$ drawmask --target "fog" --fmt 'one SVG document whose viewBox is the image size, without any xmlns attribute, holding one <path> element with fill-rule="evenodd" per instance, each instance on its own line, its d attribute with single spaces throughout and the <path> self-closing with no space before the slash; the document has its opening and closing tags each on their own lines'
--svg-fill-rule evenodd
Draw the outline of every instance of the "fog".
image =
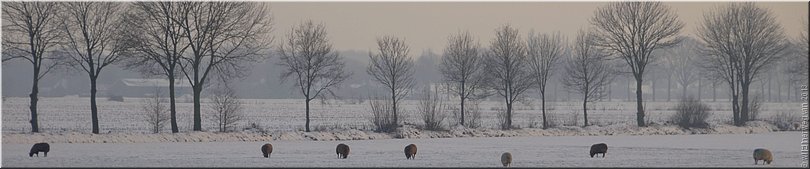
<svg viewBox="0 0 810 169">
<path fill-rule="evenodd" d="M 308 19 L 324 24 L 330 40 L 340 55 L 345 58 L 347 71 L 354 74 L 336 92 L 340 98 L 367 98 L 382 90 L 366 74 L 369 51 L 376 51 L 375 36 L 392 35 L 404 38 L 411 49 L 409 54 L 414 60 L 417 89 L 429 84 L 441 83 L 441 77 L 438 67 L 448 36 L 461 30 L 469 30 L 484 47 L 488 46 L 496 27 L 506 24 L 514 25 L 524 37 L 531 30 L 543 33 L 559 31 L 571 41 L 576 30 L 587 26 L 594 9 L 605 4 L 604 2 L 452 2 L 271 2 L 270 7 L 273 19 L 273 34 L 276 42 L 281 41 L 293 25 Z M 301 98 L 300 93 L 290 82 L 282 83 L 278 78 L 282 67 L 276 64 L 279 58 L 271 56 L 265 61 L 250 64 L 249 76 L 229 81 L 242 98 Z M 80 70 L 65 68 L 46 75 L 40 83 L 40 97 L 57 97 L 71 95 L 88 96 L 90 88 L 87 75 Z M 785 59 L 752 86 L 752 95 L 758 95 L 771 102 L 797 100 L 796 90 L 798 82 L 794 78 L 781 72 L 791 60 Z M 21 60 L 13 60 L 2 63 L 2 97 L 26 97 L 31 89 L 31 65 Z M 789 38 L 796 38 L 801 30 L 801 21 L 807 17 L 807 6 L 805 2 L 757 2 L 761 6 L 771 10 Z M 652 66 L 646 76 L 644 86 L 654 90 L 645 90 L 645 97 L 652 101 L 665 101 L 680 98 L 682 87 L 676 84 L 667 71 L 658 66 Z M 113 65 L 103 71 L 99 79 L 100 97 L 123 94 L 127 88 L 119 88 L 122 79 L 143 78 L 161 78 L 160 76 L 148 77 L 134 71 L 124 69 L 121 65 Z M 680 35 L 692 37 L 697 24 L 701 22 L 703 12 L 724 3 L 680 2 L 668 2 L 686 25 Z M 687 88 L 687 94 L 705 99 L 723 100 L 728 98 L 725 83 L 704 79 L 695 82 Z M 633 78 L 625 74 L 611 84 L 607 100 L 634 100 Z M 557 80 L 561 71 L 557 71 L 549 85 L 549 100 L 576 100 L 575 95 L 564 89 Z M 528 97 L 538 97 L 534 90 Z M 126 97 L 140 97 L 135 95 Z"/>
</svg>

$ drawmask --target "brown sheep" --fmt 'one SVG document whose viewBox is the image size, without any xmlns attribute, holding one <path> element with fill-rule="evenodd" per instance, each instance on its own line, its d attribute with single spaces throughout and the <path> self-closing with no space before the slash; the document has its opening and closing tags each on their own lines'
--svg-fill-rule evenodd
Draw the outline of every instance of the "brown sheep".
<svg viewBox="0 0 810 169">
<path fill-rule="evenodd" d="M 509 167 L 511 165 L 512 157 L 511 153 L 507 152 L 503 153 L 501 157 L 501 161 L 504 167 Z"/>
<path fill-rule="evenodd" d="M 405 147 L 404 152 L 407 160 L 408 159 L 415 159 L 415 155 L 417 152 L 417 148 L 415 144 L 410 144 Z"/>
<path fill-rule="evenodd" d="M 595 144 L 591 146 L 590 151 L 590 157 L 593 158 L 594 156 L 594 155 L 602 153 L 600 154 L 604 155 L 602 157 L 604 158 L 608 149 L 607 145 L 604 143 L 598 143 L 600 144 Z"/>
<path fill-rule="evenodd" d="M 44 156 L 47 157 L 47 153 L 49 152 L 50 147 L 48 143 L 37 143 L 33 145 L 33 146 L 29 152 L 29 157 L 33 157 L 34 153 L 35 154 L 38 156 L 39 151 L 40 152 L 44 152 Z"/>
<path fill-rule="evenodd" d="M 268 144 L 264 144 L 261 148 L 262 153 L 265 158 L 269 158 L 273 150 L 273 146 L 271 144 L 267 143 Z"/>
<path fill-rule="evenodd" d="M 338 156 L 338 158 L 341 158 L 346 159 L 350 151 L 350 149 L 348 145 L 344 144 L 340 143 L 342 144 L 337 145 L 336 152 Z"/>
<path fill-rule="evenodd" d="M 768 150 L 763 148 L 757 148 L 759 149 L 755 149 L 753 153 L 753 157 L 755 161 L 755 166 L 759 160 L 763 160 L 763 164 L 768 163 L 766 164 L 770 164 L 773 160 L 773 156 L 771 152 L 771 151 Z"/>
</svg>

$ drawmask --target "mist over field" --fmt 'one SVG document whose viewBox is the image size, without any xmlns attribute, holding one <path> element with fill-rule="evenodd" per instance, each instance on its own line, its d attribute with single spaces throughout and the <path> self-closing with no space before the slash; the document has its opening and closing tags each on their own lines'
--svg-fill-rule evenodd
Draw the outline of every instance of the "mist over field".
<svg viewBox="0 0 810 169">
<path fill-rule="evenodd" d="M 2 129 L 2 167 L 484 167 L 806 167 L 807 147 L 808 35 L 808 3 L 804 2 L 443 2 L 87 2 L 20 2 L 2 2 Z"/>
</svg>

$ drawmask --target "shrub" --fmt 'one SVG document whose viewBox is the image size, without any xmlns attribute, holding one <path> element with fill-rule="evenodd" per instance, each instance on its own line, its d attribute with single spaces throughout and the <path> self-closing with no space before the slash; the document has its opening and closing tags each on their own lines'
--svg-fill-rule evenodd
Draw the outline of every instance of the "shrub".
<svg viewBox="0 0 810 169">
<path fill-rule="evenodd" d="M 160 98 L 160 90 L 156 89 L 154 94 L 150 97 L 144 100 L 141 104 L 142 114 L 145 118 L 146 123 L 148 124 L 149 128 L 152 133 L 159 133 L 164 127 L 170 119 L 168 112 L 168 107 L 162 103 L 164 100 Z"/>
<path fill-rule="evenodd" d="M 675 108 L 676 112 L 675 114 L 671 116 L 671 121 L 683 128 L 707 128 L 709 124 L 705 121 L 710 117 L 709 109 L 708 105 L 707 105 L 692 97 L 688 97 L 681 100 Z"/>
<path fill-rule="evenodd" d="M 421 116 L 424 123 L 424 128 L 428 130 L 442 130 L 442 124 L 446 117 L 444 111 L 445 107 L 442 101 L 438 95 L 438 89 L 431 92 L 430 88 L 426 87 L 423 92 L 422 96 L 419 100 L 418 106 L 417 108 Z"/>
<path fill-rule="evenodd" d="M 227 87 L 222 87 L 219 89 L 214 90 L 210 99 L 210 103 L 209 107 L 212 111 L 211 112 L 210 117 L 217 125 L 218 131 L 223 132 L 229 131 L 229 129 L 243 118 L 242 109 L 243 111 L 242 103 L 238 98 L 233 90 Z"/>
<path fill-rule="evenodd" d="M 470 128 L 478 128 L 482 127 L 482 121 L 480 108 L 477 101 L 476 101 L 471 100 L 466 103 L 465 104 L 465 124 L 464 122 L 465 127 Z M 452 112 L 455 126 L 460 124 L 460 112 L 459 108 L 455 107 L 453 109 L 452 107 Z"/>
<path fill-rule="evenodd" d="M 506 130 L 510 129 L 514 126 L 508 126 L 507 123 L 508 120 L 507 115 L 505 108 L 497 108 L 496 110 L 497 114 L 497 118 L 498 126 L 501 128 L 499 129 Z"/>
<path fill-rule="evenodd" d="M 555 113 L 553 113 L 547 112 L 546 116 L 547 120 L 546 122 L 548 126 L 548 128 L 552 128 L 559 127 L 559 119 Z"/>
<path fill-rule="evenodd" d="M 749 121 L 759 120 L 759 115 L 761 111 L 762 105 L 762 100 L 763 100 L 761 95 L 756 95 L 751 98 L 749 106 Z"/>
<path fill-rule="evenodd" d="M 775 125 L 779 130 L 784 131 L 797 130 L 794 125 L 800 123 L 800 119 L 801 119 L 798 114 L 789 112 L 781 112 L 771 116 L 771 117 L 768 121 Z"/>
<path fill-rule="evenodd" d="M 373 99 L 369 99 L 368 102 L 370 104 L 372 117 L 371 116 L 371 121 L 374 125 L 376 129 L 375 131 L 380 132 L 391 132 L 396 130 L 398 124 L 394 120 L 393 111 L 393 106 L 389 101 L 385 100 Z"/>
<path fill-rule="evenodd" d="M 580 117 L 578 116 L 581 114 L 574 111 L 570 111 L 569 114 L 569 118 L 566 119 L 563 124 L 565 126 L 578 126 L 579 121 Z"/>
</svg>

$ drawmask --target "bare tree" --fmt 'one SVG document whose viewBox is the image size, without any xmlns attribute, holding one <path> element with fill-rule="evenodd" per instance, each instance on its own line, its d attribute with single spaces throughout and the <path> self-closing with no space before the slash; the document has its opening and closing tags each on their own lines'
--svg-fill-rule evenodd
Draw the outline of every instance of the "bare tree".
<svg viewBox="0 0 810 169">
<path fill-rule="evenodd" d="M 126 27 L 130 28 L 132 31 L 124 31 L 125 40 L 129 40 L 133 51 L 132 56 L 126 59 L 126 67 L 137 70 L 146 75 L 163 75 L 168 79 L 170 104 L 171 129 L 173 133 L 179 132 L 177 124 L 176 115 L 175 84 L 179 71 L 178 64 L 189 45 L 185 38 L 181 37 L 184 35 L 183 29 L 173 20 L 177 19 L 181 14 L 179 5 L 174 2 L 135 2 L 130 10 L 125 16 Z"/>
<path fill-rule="evenodd" d="M 508 25 L 496 29 L 496 37 L 492 41 L 488 52 L 485 56 L 484 62 L 486 63 L 485 71 L 489 84 L 490 88 L 504 98 L 506 105 L 505 120 L 502 129 L 512 129 L 512 108 L 514 103 L 523 97 L 524 92 L 531 88 L 534 83 L 534 79 L 531 75 L 529 65 L 529 60 L 526 53 L 526 44 L 519 38 L 518 30 Z"/>
<path fill-rule="evenodd" d="M 529 60 L 529 66 L 532 76 L 535 80 L 541 97 L 541 108 L 543 119 L 543 128 L 547 130 L 548 126 L 546 118 L 545 104 L 546 86 L 550 78 L 553 74 L 554 67 L 557 63 L 559 59 L 565 52 L 565 43 L 559 32 L 552 34 L 535 34 L 533 31 L 529 33 L 527 40 L 527 52 Z"/>
<path fill-rule="evenodd" d="M 161 98 L 161 93 L 160 88 L 156 88 L 154 92 L 151 97 L 144 100 L 141 106 L 143 115 L 147 119 L 145 119 L 150 129 L 154 133 L 159 133 L 161 129 L 163 129 L 166 123 L 170 118 L 167 113 L 167 109 L 163 103 L 161 102 L 165 101 Z"/>
<path fill-rule="evenodd" d="M 697 58 L 700 57 L 698 51 L 700 49 L 696 41 L 686 38 L 680 43 L 669 48 L 664 50 L 666 57 L 665 64 L 669 69 L 671 74 L 675 77 L 676 83 L 682 87 L 682 93 L 681 98 L 687 98 L 687 87 L 697 81 L 701 77 L 697 74 L 696 70 L 698 67 Z"/>
<path fill-rule="evenodd" d="M 351 74 L 345 72 L 345 64 L 336 52 L 332 50 L 332 46 L 328 40 L 323 24 L 316 24 L 311 21 L 307 21 L 292 28 L 287 37 L 287 41 L 278 46 L 277 50 L 280 58 L 279 64 L 285 68 L 281 75 L 282 80 L 293 78 L 295 86 L 299 87 L 305 99 L 306 109 L 306 132 L 310 132 L 310 101 L 316 98 L 324 98 L 328 94 L 334 96 L 333 88 L 337 88 L 339 84 L 346 80 Z"/>
<path fill-rule="evenodd" d="M 179 25 L 183 33 L 181 36 L 189 42 L 190 53 L 178 62 L 184 75 L 192 87 L 194 111 L 193 130 L 201 132 L 200 100 L 202 92 L 213 73 L 217 74 L 224 80 L 243 77 L 249 69 L 249 64 L 264 58 L 264 50 L 273 40 L 267 36 L 271 30 L 270 16 L 264 4 L 257 2 L 180 2 L 180 16 L 172 20 Z"/>
<path fill-rule="evenodd" d="M 482 61 L 482 57 L 479 45 L 469 32 L 461 32 L 448 38 L 448 43 L 444 51 L 440 68 L 444 81 L 448 83 L 448 87 L 449 91 L 458 96 L 460 100 L 460 124 L 465 127 L 465 102 L 471 99 L 476 99 L 487 95 L 486 90 L 483 90 L 484 86 L 483 69 L 484 65 Z"/>
<path fill-rule="evenodd" d="M 414 64 L 412 58 L 408 57 L 409 48 L 402 39 L 391 36 L 384 36 L 377 39 L 377 42 L 379 53 L 375 54 L 369 54 L 370 61 L 366 71 L 376 81 L 380 83 L 387 88 L 390 93 L 391 101 L 391 108 L 393 119 L 393 124 L 398 126 L 399 119 L 398 108 L 397 108 L 399 101 L 409 94 L 415 83 L 413 76 L 413 70 Z"/>
<path fill-rule="evenodd" d="M 596 101 L 603 98 L 606 94 L 605 89 L 610 83 L 612 79 L 611 74 L 610 65 L 606 63 L 605 57 L 606 53 L 599 49 L 593 44 L 594 36 L 591 32 L 580 30 L 575 41 L 572 48 L 575 54 L 569 58 L 565 68 L 567 74 L 562 78 L 562 82 L 568 90 L 581 94 L 583 97 L 583 108 L 584 126 L 588 126 L 587 103 Z"/>
<path fill-rule="evenodd" d="M 236 123 L 240 121 L 243 117 L 242 109 L 243 109 L 241 101 L 238 98 L 233 89 L 232 89 L 225 84 L 219 87 L 213 91 L 210 98 L 210 102 L 211 116 L 210 116 L 217 125 L 218 132 L 225 132 Z"/>
<path fill-rule="evenodd" d="M 368 100 L 371 110 L 370 112 L 371 114 L 370 120 L 375 127 L 377 132 L 390 132 L 395 130 L 398 124 L 393 120 L 399 117 L 395 118 L 393 114 L 391 102 L 375 97 L 373 98 L 369 98 Z"/>
<path fill-rule="evenodd" d="M 39 89 L 39 81 L 48 73 L 55 69 L 60 63 L 61 55 L 53 51 L 55 46 L 59 43 L 61 33 L 58 28 L 58 18 L 57 14 L 61 10 L 59 5 L 54 2 L 2 2 L 2 17 L 3 23 L 2 40 L 2 62 L 21 59 L 31 63 L 33 69 L 31 93 L 29 94 L 30 102 L 29 108 L 31 115 L 30 123 L 32 132 L 39 132 L 39 128 L 37 114 L 37 108 Z"/>
<path fill-rule="evenodd" d="M 793 55 L 793 61 L 790 61 L 790 65 L 785 69 L 785 72 L 795 77 L 795 81 L 803 82 L 807 82 L 808 78 L 808 61 L 810 57 L 810 39 L 808 39 L 808 22 L 806 19 L 802 21 L 803 29 L 799 38 L 795 40 L 794 44 L 796 45 L 795 47 L 799 49 L 797 54 Z"/>
<path fill-rule="evenodd" d="M 644 122 L 644 112 L 642 94 L 642 88 L 643 76 L 648 64 L 653 63 L 657 57 L 651 54 L 654 50 L 676 44 L 679 40 L 675 37 L 683 27 L 683 23 L 679 21 L 675 12 L 661 2 L 615 2 L 601 8 L 598 8 L 590 22 L 595 29 L 596 38 L 594 40 L 594 44 L 599 47 L 605 49 L 613 55 L 625 61 L 636 82 L 637 124 L 641 127 L 646 126 Z"/>
<path fill-rule="evenodd" d="M 70 58 L 70 65 L 87 73 L 90 78 L 92 133 L 99 134 L 98 117 L 98 111 L 96 102 L 97 82 L 99 76 L 104 68 L 119 61 L 127 48 L 126 42 L 122 40 L 124 28 L 120 16 L 121 12 L 124 8 L 121 3 L 107 2 L 70 2 L 63 3 L 65 11 L 60 19 L 62 21 L 61 28 L 67 41 L 63 47 Z"/>
<path fill-rule="evenodd" d="M 781 54 L 788 44 L 782 28 L 776 21 L 772 13 L 768 10 L 757 6 L 753 3 L 733 3 L 708 12 L 704 16 L 704 21 L 698 29 L 698 34 L 707 47 L 706 52 L 707 68 L 712 72 L 714 76 L 725 80 L 731 88 L 734 120 L 735 125 L 742 125 L 749 120 L 749 91 L 751 83 L 762 73 L 772 67 L 783 55 Z"/>
<path fill-rule="evenodd" d="M 419 99 L 419 102 L 417 108 L 423 120 L 425 129 L 430 130 L 442 130 L 442 124 L 446 118 L 445 109 L 445 105 L 443 101 L 439 95 L 439 88 L 431 88 L 430 86 L 426 86 L 423 90 L 422 95 Z"/>
</svg>

